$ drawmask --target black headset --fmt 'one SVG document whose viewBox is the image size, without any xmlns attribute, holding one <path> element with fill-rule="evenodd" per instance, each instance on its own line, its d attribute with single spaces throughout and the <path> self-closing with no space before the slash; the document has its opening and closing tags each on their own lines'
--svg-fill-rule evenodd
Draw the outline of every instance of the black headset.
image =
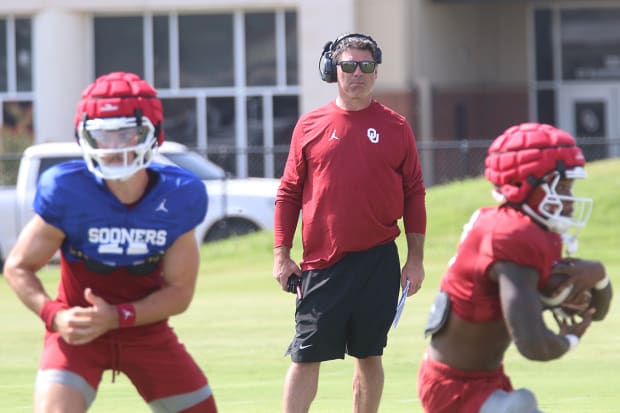
<svg viewBox="0 0 620 413">
<path fill-rule="evenodd" d="M 324 47 L 319 62 L 319 70 L 321 79 L 328 83 L 333 83 L 337 81 L 337 72 L 336 63 L 333 59 L 333 54 L 339 43 L 348 38 L 355 37 L 369 40 L 373 45 L 372 52 L 374 60 L 379 65 L 382 61 L 382 52 L 375 41 L 369 36 L 357 33 L 353 33 L 340 36 L 336 40 L 327 42 Z"/>
</svg>

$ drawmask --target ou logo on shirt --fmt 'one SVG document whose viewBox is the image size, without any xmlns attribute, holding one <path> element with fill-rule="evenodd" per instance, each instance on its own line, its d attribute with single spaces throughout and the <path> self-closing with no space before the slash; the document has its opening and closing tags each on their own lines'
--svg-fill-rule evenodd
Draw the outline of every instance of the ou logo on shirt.
<svg viewBox="0 0 620 413">
<path fill-rule="evenodd" d="M 378 143 L 379 141 L 379 137 L 380 137 L 379 133 L 377 133 L 376 129 L 372 128 L 368 128 L 367 132 L 367 136 L 371 143 Z"/>
</svg>

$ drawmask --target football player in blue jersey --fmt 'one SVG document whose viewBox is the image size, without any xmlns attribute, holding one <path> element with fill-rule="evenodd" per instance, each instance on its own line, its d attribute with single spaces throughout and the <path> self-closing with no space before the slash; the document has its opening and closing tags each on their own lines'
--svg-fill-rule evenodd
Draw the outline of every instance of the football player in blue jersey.
<svg viewBox="0 0 620 413">
<path fill-rule="evenodd" d="M 194 231 L 206 214 L 207 196 L 204 184 L 194 175 L 178 167 L 151 162 L 163 138 L 161 102 L 152 86 L 133 73 L 114 72 L 97 78 L 83 93 L 75 118 L 76 135 L 85 160 L 66 162 L 51 168 L 41 176 L 34 202 L 35 215 L 22 232 L 4 267 L 5 278 L 24 304 L 41 318 L 46 328 L 44 346 L 35 385 L 35 412 L 84 412 L 93 404 L 104 370 L 111 370 L 113 379 L 117 373 L 126 374 L 153 412 L 215 413 L 217 409 L 207 378 L 168 325 L 168 318 L 187 309 L 193 297 L 199 264 L 199 250 Z M 36 273 L 60 250 L 60 274 L 57 298 L 51 299 Z"/>
</svg>

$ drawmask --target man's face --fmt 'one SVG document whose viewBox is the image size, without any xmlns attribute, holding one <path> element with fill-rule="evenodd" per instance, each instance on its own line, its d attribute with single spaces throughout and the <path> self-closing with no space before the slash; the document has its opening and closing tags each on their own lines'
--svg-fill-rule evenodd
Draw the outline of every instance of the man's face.
<svg viewBox="0 0 620 413">
<path fill-rule="evenodd" d="M 546 212 L 552 215 L 556 214 L 560 206 L 562 207 L 560 214 L 565 217 L 571 217 L 573 213 L 573 202 L 563 197 L 572 197 L 573 195 L 572 189 L 574 184 L 574 179 L 561 179 L 558 174 L 552 174 L 544 179 L 548 189 L 552 194 L 551 200 L 555 200 L 552 202 L 548 201 L 543 204 L 542 207 Z M 527 202 L 536 210 L 547 195 L 546 191 L 543 188 L 543 186 L 538 186 L 529 197 Z"/>
<path fill-rule="evenodd" d="M 141 136 L 141 132 L 139 127 L 129 127 L 113 130 L 96 130 L 90 131 L 90 135 L 95 143 L 97 149 L 123 149 L 132 147 L 137 145 Z M 114 154 L 112 153 L 103 155 L 101 160 L 107 165 L 122 164 L 128 161 L 131 162 L 134 155 L 131 152 L 126 154 L 131 158 L 126 160 L 124 151 L 120 151 Z"/>
<path fill-rule="evenodd" d="M 352 73 L 346 73 L 342 68 L 342 62 L 358 62 L 374 61 L 372 54 L 369 50 L 351 49 L 344 50 L 338 59 L 337 66 L 337 73 L 339 93 L 345 97 L 353 98 L 357 99 L 362 98 L 367 98 L 371 96 L 377 76 L 377 71 L 376 64 L 374 70 L 370 73 L 364 73 L 361 68 L 359 62 L 357 65 Z"/>
</svg>

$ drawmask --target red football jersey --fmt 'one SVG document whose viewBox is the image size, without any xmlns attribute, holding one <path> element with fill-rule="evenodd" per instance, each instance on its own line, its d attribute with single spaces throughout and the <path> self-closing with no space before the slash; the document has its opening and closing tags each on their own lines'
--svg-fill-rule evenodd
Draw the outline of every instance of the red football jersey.
<svg viewBox="0 0 620 413">
<path fill-rule="evenodd" d="M 482 322 L 500 319 L 502 315 L 498 284 L 490 279 L 487 271 L 495 261 L 507 261 L 534 268 L 540 273 L 538 288 L 542 288 L 549 274 L 554 262 L 561 258 L 562 248 L 562 241 L 559 234 L 543 229 L 524 213 L 507 206 L 491 208 L 483 208 L 477 211 L 466 226 L 455 256 L 452 260 L 441 282 L 441 289 L 449 293 L 453 311 L 460 317 L 471 322 Z"/>
</svg>

